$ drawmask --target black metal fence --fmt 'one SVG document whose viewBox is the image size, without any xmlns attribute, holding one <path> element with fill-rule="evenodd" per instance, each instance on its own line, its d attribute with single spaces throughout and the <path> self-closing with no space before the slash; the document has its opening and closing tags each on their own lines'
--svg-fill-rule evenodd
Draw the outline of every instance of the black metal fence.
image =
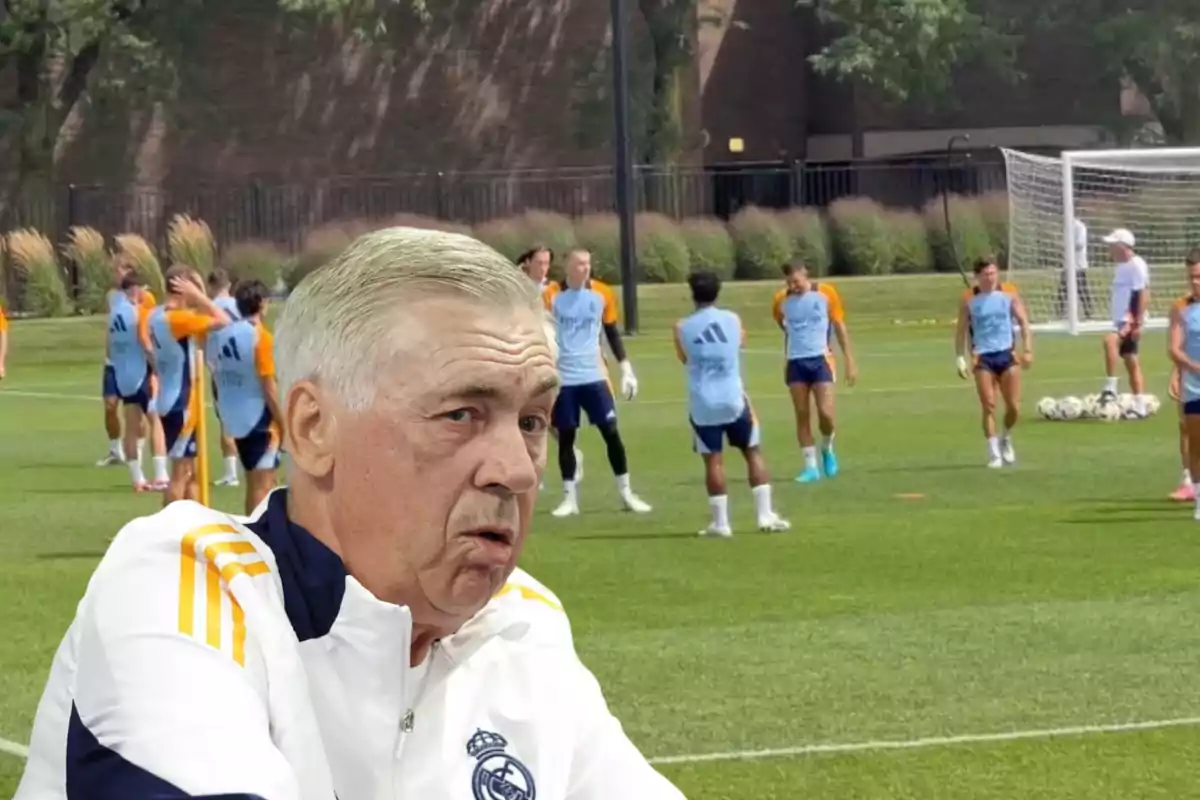
<svg viewBox="0 0 1200 800">
<path fill-rule="evenodd" d="M 221 243 L 266 239 L 293 250 L 299 248 L 306 231 L 332 221 L 350 219 L 384 219 L 406 214 L 427 216 L 471 225 L 536 209 L 574 216 L 615 210 L 614 172 L 606 167 L 502 172 L 445 172 L 328 178 L 294 183 L 254 181 L 239 185 L 198 184 L 182 189 L 70 184 L 56 187 L 52 198 L 33 207 L 0 207 L 0 229 L 33 226 L 60 241 L 68 226 L 89 225 L 108 235 L 132 231 L 161 244 L 169 218 L 180 212 L 206 220 Z M 813 164 L 784 162 L 677 167 L 643 166 L 636 170 L 636 194 L 639 210 L 659 212 L 678 218 L 697 215 L 727 218 L 748 205 L 776 208 L 795 206 L 825 207 L 844 197 L 868 197 L 890 206 L 918 208 L 943 193 L 977 194 L 1005 188 L 1004 164 L 994 161 L 970 161 L 949 167 L 940 158 L 886 162 L 870 161 Z"/>
</svg>

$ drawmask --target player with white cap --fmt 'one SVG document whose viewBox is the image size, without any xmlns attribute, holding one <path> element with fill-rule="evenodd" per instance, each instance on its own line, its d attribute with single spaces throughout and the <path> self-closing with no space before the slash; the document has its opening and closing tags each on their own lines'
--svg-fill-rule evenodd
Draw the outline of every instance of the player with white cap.
<svg viewBox="0 0 1200 800">
<path fill-rule="evenodd" d="M 1133 394 L 1139 398 L 1144 394 L 1144 379 L 1138 356 L 1139 339 L 1149 301 L 1149 276 L 1147 264 L 1135 251 L 1136 238 L 1130 230 L 1118 227 L 1102 239 L 1107 244 L 1116 267 L 1110 290 L 1110 315 L 1115 329 L 1104 337 L 1106 378 L 1100 400 L 1102 404 L 1116 402 L 1118 383 L 1116 373 L 1118 360 L 1124 360 Z"/>
</svg>

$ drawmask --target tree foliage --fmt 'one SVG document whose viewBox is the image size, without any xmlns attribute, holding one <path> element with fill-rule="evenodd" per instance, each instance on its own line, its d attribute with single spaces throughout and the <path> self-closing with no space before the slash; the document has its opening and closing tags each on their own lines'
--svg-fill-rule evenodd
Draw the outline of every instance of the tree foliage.
<svg viewBox="0 0 1200 800">
<path fill-rule="evenodd" d="M 1097 54 L 1095 69 L 1114 78 L 1114 95 L 1120 79 L 1135 85 L 1147 99 L 1169 142 L 1200 143 L 1200 7 L 1192 0 L 1046 0 L 1037 3 L 996 0 L 797 0 L 797 6 L 811 8 L 819 21 L 829 29 L 833 39 L 810 59 L 818 72 L 873 87 L 890 99 L 901 101 L 919 97 L 947 97 L 953 88 L 955 72 L 969 63 L 981 61 L 999 75 L 1017 78 L 1015 53 L 1026 37 L 1051 36 L 1092 44 Z"/>
</svg>

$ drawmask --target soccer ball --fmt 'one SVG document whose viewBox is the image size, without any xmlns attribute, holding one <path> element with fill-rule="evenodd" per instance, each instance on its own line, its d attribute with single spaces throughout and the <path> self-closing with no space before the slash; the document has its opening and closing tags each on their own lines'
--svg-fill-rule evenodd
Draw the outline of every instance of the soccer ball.
<svg viewBox="0 0 1200 800">
<path fill-rule="evenodd" d="M 1099 394 L 1089 394 L 1083 398 L 1083 418 L 1088 419 L 1096 419 L 1098 415 L 1099 399 Z"/>
<path fill-rule="evenodd" d="M 1117 405 L 1123 417 L 1128 414 L 1137 407 L 1136 398 L 1134 394 L 1124 393 L 1117 396 Z"/>
<path fill-rule="evenodd" d="M 1122 411 L 1117 403 L 1107 403 L 1098 405 L 1096 414 L 1096 418 L 1108 422 L 1116 421 L 1122 418 Z"/>
<path fill-rule="evenodd" d="M 1037 403 L 1036 410 L 1041 417 L 1048 420 L 1058 420 L 1062 418 L 1060 413 L 1058 401 L 1051 397 L 1044 397 Z"/>
<path fill-rule="evenodd" d="M 1152 416 L 1158 413 L 1161 407 L 1161 403 L 1158 397 L 1155 395 L 1149 394 L 1151 395 L 1142 395 L 1143 407 L 1145 409 L 1147 416 Z"/>
<path fill-rule="evenodd" d="M 1078 420 L 1082 415 L 1084 410 L 1084 403 L 1078 397 L 1069 396 L 1058 401 L 1058 412 L 1061 419 L 1068 421 Z"/>
</svg>

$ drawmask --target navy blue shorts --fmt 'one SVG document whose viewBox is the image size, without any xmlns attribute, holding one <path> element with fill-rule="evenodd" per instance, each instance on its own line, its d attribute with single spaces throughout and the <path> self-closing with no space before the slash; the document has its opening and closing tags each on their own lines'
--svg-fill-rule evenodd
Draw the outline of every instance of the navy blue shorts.
<svg viewBox="0 0 1200 800">
<path fill-rule="evenodd" d="M 759 427 L 748 402 L 743 412 L 737 419 L 730 423 L 719 425 L 697 425 L 694 420 L 690 420 L 693 431 L 693 449 L 701 455 L 722 453 L 726 438 L 732 448 L 743 450 L 759 446 L 760 440 Z"/>
<path fill-rule="evenodd" d="M 245 436 L 235 439 L 235 444 L 241 465 L 248 472 L 256 470 L 276 470 L 280 463 L 280 443 L 278 429 L 274 424 L 269 410 L 264 410 L 262 417 L 253 430 Z"/>
<path fill-rule="evenodd" d="M 1139 334 L 1131 334 L 1126 336 L 1118 336 L 1118 352 L 1121 357 L 1138 356 L 1139 348 Z"/>
<path fill-rule="evenodd" d="M 824 355 L 815 357 L 789 359 L 787 363 L 786 380 L 787 385 L 799 384 L 812 385 L 835 382 L 830 359 Z"/>
<path fill-rule="evenodd" d="M 1200 415 L 1200 399 L 1199 399 L 1185 401 L 1182 406 L 1184 416 L 1196 415 Z"/>
<path fill-rule="evenodd" d="M 189 422 L 188 410 L 176 408 L 161 418 L 168 456 L 174 459 L 195 458 L 197 449 L 194 427 Z"/>
<path fill-rule="evenodd" d="M 975 359 L 975 371 L 985 370 L 999 377 L 1016 365 L 1016 359 L 1012 350 L 1006 350 L 989 353 L 978 354 Z"/>
<path fill-rule="evenodd" d="M 116 382 L 115 369 L 110 363 L 104 366 L 102 381 L 102 398 L 119 398 L 120 394 Z"/>
<path fill-rule="evenodd" d="M 607 380 L 582 385 L 562 387 L 552 410 L 552 426 L 558 430 L 575 429 L 580 427 L 583 412 L 593 426 L 615 422 L 617 416 L 614 398 Z"/>
</svg>

